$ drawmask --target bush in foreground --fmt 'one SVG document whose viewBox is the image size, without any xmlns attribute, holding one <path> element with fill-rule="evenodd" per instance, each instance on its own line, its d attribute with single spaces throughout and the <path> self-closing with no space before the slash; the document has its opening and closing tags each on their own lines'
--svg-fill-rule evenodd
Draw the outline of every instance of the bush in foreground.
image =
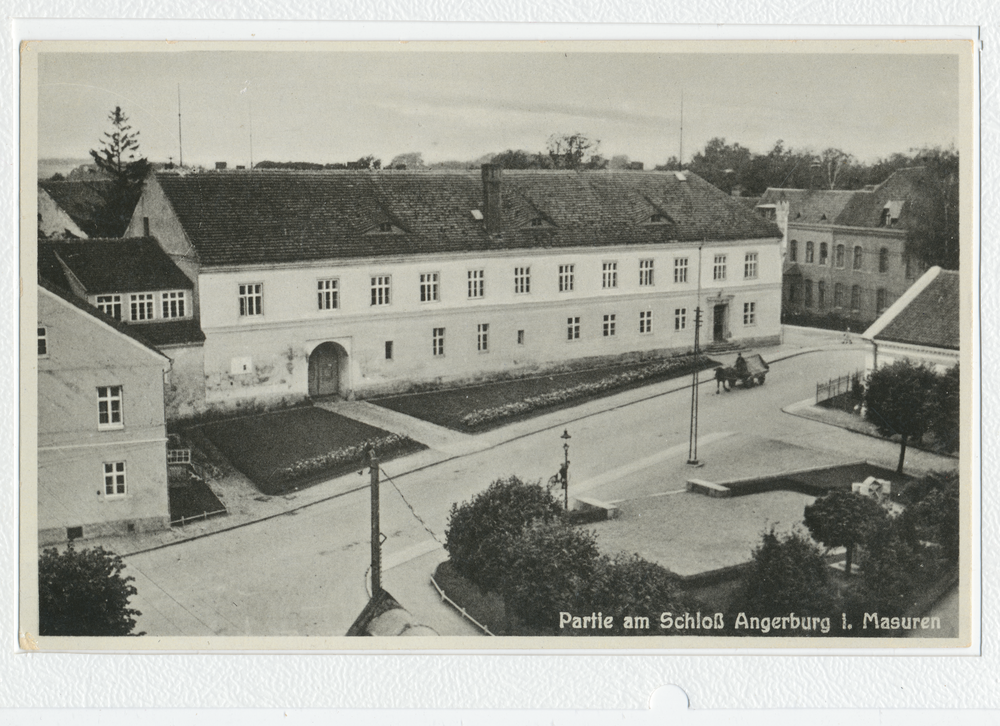
<svg viewBox="0 0 1000 726">
<path fill-rule="evenodd" d="M 76 551 L 71 543 L 63 553 L 54 548 L 44 550 L 39 560 L 39 634 L 45 636 L 117 636 L 132 635 L 136 624 L 135 617 L 142 614 L 129 606 L 129 599 L 137 593 L 131 576 L 121 576 L 125 566 L 121 557 L 100 547 Z"/>
</svg>

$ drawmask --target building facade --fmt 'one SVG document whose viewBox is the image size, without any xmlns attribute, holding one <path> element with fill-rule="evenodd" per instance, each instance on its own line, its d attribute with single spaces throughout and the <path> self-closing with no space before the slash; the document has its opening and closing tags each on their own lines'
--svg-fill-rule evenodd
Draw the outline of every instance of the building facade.
<svg viewBox="0 0 1000 726">
<path fill-rule="evenodd" d="M 130 231 L 147 229 L 195 283 L 193 296 L 205 339 L 203 388 L 188 395 L 203 398 L 205 409 L 232 409 L 311 396 L 364 397 L 437 385 L 449 385 L 633 357 L 668 355 L 692 350 L 695 307 L 704 309 L 703 345 L 769 345 L 780 337 L 781 260 L 778 229 L 693 174 L 506 172 L 487 166 L 481 174 L 412 172 L 234 172 L 151 176 L 134 215 Z"/>
<path fill-rule="evenodd" d="M 129 334 L 125 328 L 72 295 L 41 280 L 38 292 L 38 523 L 40 545 L 81 538 L 163 529 L 169 527 L 165 418 L 163 387 L 169 361 L 163 354 Z"/>
</svg>

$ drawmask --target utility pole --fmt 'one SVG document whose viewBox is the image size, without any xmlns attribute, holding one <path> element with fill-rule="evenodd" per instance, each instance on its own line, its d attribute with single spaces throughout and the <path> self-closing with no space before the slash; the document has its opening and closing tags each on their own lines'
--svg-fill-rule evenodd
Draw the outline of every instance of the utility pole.
<svg viewBox="0 0 1000 726">
<path fill-rule="evenodd" d="M 697 365 L 697 358 L 700 352 L 700 332 L 702 311 L 701 304 L 702 245 L 698 245 L 699 257 L 697 274 L 698 278 L 697 285 L 697 296 L 694 320 L 694 345 L 695 367 L 692 374 L 692 383 L 691 406 L 689 436 L 689 453 L 687 464 L 693 466 L 700 466 L 702 462 L 698 461 L 697 450 L 698 422 L 698 389 L 700 369 Z"/>
<path fill-rule="evenodd" d="M 371 580 L 372 600 L 378 598 L 382 591 L 381 580 L 381 543 L 380 520 L 380 475 L 379 460 L 375 453 L 374 446 L 370 445 L 367 450 L 370 473 L 371 505 Z"/>
</svg>

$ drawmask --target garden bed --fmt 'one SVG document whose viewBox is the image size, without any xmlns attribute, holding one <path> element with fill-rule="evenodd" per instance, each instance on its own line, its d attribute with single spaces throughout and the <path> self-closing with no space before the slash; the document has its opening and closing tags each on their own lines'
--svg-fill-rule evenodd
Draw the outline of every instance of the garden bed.
<svg viewBox="0 0 1000 726">
<path fill-rule="evenodd" d="M 863 482 L 867 477 L 871 476 L 892 482 L 894 492 L 898 491 L 904 483 L 911 481 L 912 477 L 904 474 L 899 474 L 892 470 L 865 462 L 857 462 L 849 464 L 826 467 L 743 481 L 721 483 L 731 491 L 731 496 L 740 496 L 778 490 L 792 491 L 811 496 L 821 496 L 834 489 L 849 490 L 853 482 Z"/>
<path fill-rule="evenodd" d="M 720 365 L 706 356 L 683 356 L 678 357 L 561 373 L 437 391 L 373 399 L 374 404 L 439 425 L 465 432 L 479 432 L 633 388 L 675 378 Z"/>
<path fill-rule="evenodd" d="M 168 487 L 169 512 L 172 525 L 181 525 L 193 519 L 201 519 L 226 514 L 226 508 L 222 502 L 205 482 L 194 479 L 179 485 L 172 485 Z"/>
<path fill-rule="evenodd" d="M 270 495 L 284 493 L 358 469 L 365 463 L 365 447 L 371 444 L 382 461 L 427 448 L 412 439 L 314 407 L 302 407 L 274 413 L 231 419 L 203 425 L 201 430 L 217 449 L 262 492 Z"/>
</svg>

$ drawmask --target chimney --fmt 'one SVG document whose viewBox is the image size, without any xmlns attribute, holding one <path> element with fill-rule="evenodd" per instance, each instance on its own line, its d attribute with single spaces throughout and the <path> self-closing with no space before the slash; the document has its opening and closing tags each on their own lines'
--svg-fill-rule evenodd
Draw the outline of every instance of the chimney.
<svg viewBox="0 0 1000 726">
<path fill-rule="evenodd" d="M 501 195 L 502 169 L 501 165 L 483 164 L 482 169 L 483 193 L 483 210 L 485 231 L 489 234 L 497 234 L 502 231 L 501 220 Z"/>
<path fill-rule="evenodd" d="M 226 170 L 227 168 L 227 162 L 222 161 L 219 161 L 215 162 L 215 169 L 218 170 Z"/>
<path fill-rule="evenodd" d="M 143 237 L 150 237 L 150 222 L 148 216 L 143 216 Z"/>
</svg>

